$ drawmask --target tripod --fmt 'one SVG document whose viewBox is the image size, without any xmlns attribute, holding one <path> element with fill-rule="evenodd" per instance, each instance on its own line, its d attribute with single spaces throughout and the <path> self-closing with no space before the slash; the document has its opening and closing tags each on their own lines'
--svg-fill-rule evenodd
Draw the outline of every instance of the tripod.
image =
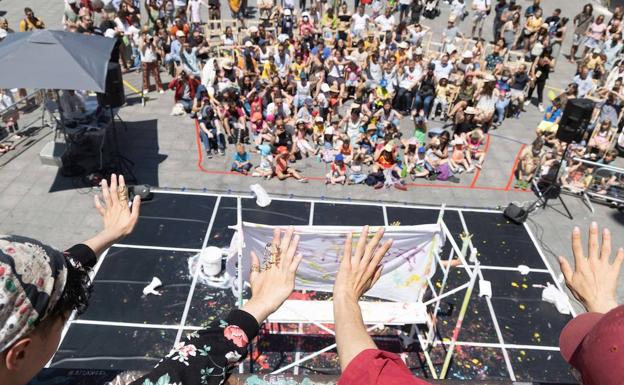
<svg viewBox="0 0 624 385">
<path fill-rule="evenodd" d="M 121 154 L 119 150 L 119 145 L 116 126 L 115 119 L 118 115 L 114 113 L 114 110 L 112 106 L 108 106 L 110 114 L 112 130 L 112 134 L 113 164 L 113 170 L 119 175 L 124 175 L 125 181 L 137 183 L 137 179 L 135 175 L 132 170 L 132 168 L 135 164 L 129 159 Z"/>
<path fill-rule="evenodd" d="M 559 175 L 561 168 L 561 166 L 566 158 L 568 150 L 569 143 L 566 143 L 562 156 L 556 167 L 555 171 L 551 180 L 545 181 L 544 186 L 540 186 L 540 183 L 533 181 L 533 190 L 538 197 L 537 200 L 532 203 L 527 210 L 529 213 L 539 205 L 543 209 L 549 208 L 549 201 L 557 198 L 565 210 L 569 219 L 573 220 L 574 219 L 567 205 L 561 196 L 561 192 L 562 188 L 559 179 Z M 551 204 L 550 206 L 553 210 L 557 211 Z"/>
</svg>

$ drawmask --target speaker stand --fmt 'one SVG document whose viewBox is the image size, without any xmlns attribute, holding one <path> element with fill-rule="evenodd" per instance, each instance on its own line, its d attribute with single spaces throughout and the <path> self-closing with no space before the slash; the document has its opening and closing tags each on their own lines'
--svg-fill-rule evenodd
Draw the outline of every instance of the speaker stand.
<svg viewBox="0 0 624 385">
<path fill-rule="evenodd" d="M 538 195 L 538 198 L 533 206 L 534 207 L 540 207 L 545 210 L 548 207 L 563 215 L 565 214 L 548 202 L 553 198 L 548 198 L 553 190 L 557 189 L 561 190 L 561 187 L 556 183 L 552 184 L 542 192 L 535 181 L 533 181 L 533 186 Z M 566 213 L 568 218 L 572 220 L 574 219 L 568 207 L 565 202 L 561 196 L 561 192 L 559 192 L 557 198 L 563 207 Z"/>
<path fill-rule="evenodd" d="M 112 106 L 109 106 L 111 120 L 113 139 L 113 153 L 114 171 L 119 175 L 123 175 L 126 181 L 133 183 L 137 183 L 138 181 L 134 173 L 133 174 L 132 168 L 135 164 L 129 159 L 121 154 L 119 150 L 119 144 L 117 134 L 117 130 L 115 122 L 117 114 L 115 114 Z M 122 122 L 124 121 L 120 119 Z"/>
</svg>

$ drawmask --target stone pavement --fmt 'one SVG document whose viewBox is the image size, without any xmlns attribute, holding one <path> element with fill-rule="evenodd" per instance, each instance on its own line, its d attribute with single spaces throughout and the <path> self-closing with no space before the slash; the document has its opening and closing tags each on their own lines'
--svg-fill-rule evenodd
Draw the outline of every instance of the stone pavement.
<svg viewBox="0 0 624 385">
<path fill-rule="evenodd" d="M 201 159 L 193 121 L 185 117 L 173 117 L 169 115 L 173 100 L 171 91 L 161 95 L 153 93 L 144 108 L 132 88 L 140 89 L 140 74 L 125 74 L 129 104 L 119 112 L 129 127 L 127 131 L 120 130 L 123 153 L 136 163 L 134 170 L 140 182 L 163 187 L 248 192 L 250 183 L 260 183 L 271 194 L 292 194 L 298 196 L 413 203 L 424 204 L 491 208 L 504 207 L 510 202 L 525 202 L 535 199 L 532 193 L 514 191 L 508 187 L 514 160 L 522 145 L 532 142 L 534 130 L 542 116 L 534 105 L 518 119 L 509 119 L 498 129 L 491 132 L 488 151 L 483 171 L 478 174 L 462 174 L 460 183 L 418 181 L 405 192 L 394 190 L 375 190 L 362 186 L 325 186 L 322 180 L 311 180 L 309 184 L 294 182 L 265 181 L 228 173 L 232 152 L 224 158 Z M 56 168 L 39 164 L 38 154 L 47 140 L 43 140 L 0 169 L 0 232 L 29 235 L 64 248 L 91 235 L 99 229 L 100 223 L 92 204 L 92 196 L 97 190 L 89 188 L 76 188 L 80 182 L 58 176 Z M 593 215 L 576 196 L 563 196 L 574 216 L 574 222 L 552 209 L 541 210 L 531 216 L 530 226 L 543 245 L 543 249 L 551 264 L 556 269 L 556 254 L 570 255 L 569 235 L 574 224 L 585 228 L 593 220 L 612 229 L 615 246 L 624 246 L 624 213 L 596 204 Z M 24 6 L 31 6 L 50 28 L 60 28 L 63 4 L 61 0 L 5 0 L 0 3 L 0 13 L 6 13 L 11 27 L 16 29 Z M 560 89 L 572 80 L 575 68 L 562 57 L 548 83 L 551 88 Z M 550 0 L 544 3 L 546 16 L 556 7 L 563 7 L 563 16 L 573 17 L 586 1 Z M 323 178 L 327 168 L 312 157 L 297 164 L 308 177 Z M 440 33 L 448 16 L 448 7 L 442 2 L 442 15 L 434 21 L 423 19 L 436 33 Z M 461 24 L 462 32 L 469 34 L 470 23 L 468 19 Z M 405 134 L 412 130 L 406 119 L 400 127 Z M 571 39 L 569 32 L 562 51 L 568 52 Z M 491 40 L 492 33 L 487 27 L 483 37 Z M 620 298 L 624 299 L 624 285 L 620 285 Z M 556 209 L 561 210 L 560 202 L 553 202 Z M 525 8 L 530 2 L 521 0 Z M 164 73 L 163 80 L 169 80 Z"/>
</svg>

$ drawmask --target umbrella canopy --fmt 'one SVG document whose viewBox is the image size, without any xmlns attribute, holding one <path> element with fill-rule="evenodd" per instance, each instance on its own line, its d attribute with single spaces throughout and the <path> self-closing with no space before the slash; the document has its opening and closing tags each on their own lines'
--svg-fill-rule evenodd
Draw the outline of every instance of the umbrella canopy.
<svg viewBox="0 0 624 385">
<path fill-rule="evenodd" d="M 37 30 L 32 32 L 14 33 L 8 35 L 0 44 L 0 88 L 31 88 L 85 90 L 99 92 L 105 92 L 106 85 L 107 67 L 116 39 L 70 32 L 46 30 Z"/>
</svg>

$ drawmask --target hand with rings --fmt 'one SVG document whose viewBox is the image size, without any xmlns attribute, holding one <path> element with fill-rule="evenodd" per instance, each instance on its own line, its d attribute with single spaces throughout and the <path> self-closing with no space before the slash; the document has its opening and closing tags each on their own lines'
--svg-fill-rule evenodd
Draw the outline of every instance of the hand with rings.
<svg viewBox="0 0 624 385">
<path fill-rule="evenodd" d="M 95 205 L 104 222 L 104 230 L 101 235 L 108 242 L 117 242 L 132 232 L 138 220 L 140 207 L 140 196 L 135 196 L 132 203 L 132 207 L 129 207 L 128 194 L 128 190 L 123 176 L 112 174 L 110 180 L 110 187 L 104 178 L 101 183 L 102 196 L 94 196 Z"/>
<path fill-rule="evenodd" d="M 300 237 L 294 234 L 294 228 L 292 227 L 286 230 L 275 228 L 272 242 L 265 247 L 262 265 L 259 257 L 255 252 L 251 252 L 252 260 L 250 281 L 252 296 L 242 309 L 252 314 L 260 324 L 272 313 L 277 310 L 290 295 L 294 288 L 295 277 L 297 269 L 302 259 L 302 255 L 297 250 Z"/>
</svg>

